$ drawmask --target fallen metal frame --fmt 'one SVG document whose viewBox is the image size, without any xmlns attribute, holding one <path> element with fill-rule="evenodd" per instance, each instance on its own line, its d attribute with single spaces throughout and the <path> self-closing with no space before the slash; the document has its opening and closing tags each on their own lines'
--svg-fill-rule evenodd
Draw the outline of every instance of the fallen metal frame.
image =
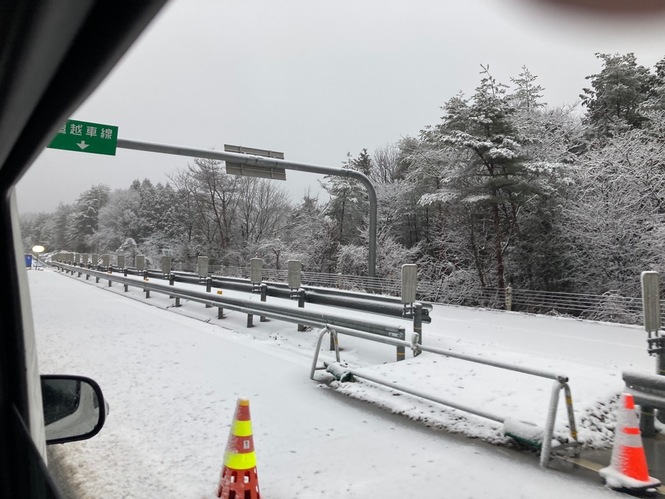
<svg viewBox="0 0 665 499">
<path fill-rule="evenodd" d="M 570 434 L 574 446 L 578 445 L 577 430 L 574 415 L 572 396 L 567 376 L 560 374 L 542 370 L 516 366 L 502 362 L 494 361 L 419 344 L 419 338 L 417 334 L 413 334 L 411 342 L 387 338 L 377 339 L 356 331 L 327 325 L 320 331 L 309 377 L 314 380 L 315 370 L 327 370 L 327 366 L 317 366 L 319 354 L 323 338 L 326 334 L 330 334 L 332 339 L 331 344 L 335 346 L 336 362 L 340 362 L 337 334 L 341 334 L 403 347 L 410 347 L 416 356 L 421 352 L 427 352 L 533 376 L 554 380 L 549 402 L 540 455 L 540 467 L 547 467 L 552 453 L 552 441 L 559 399 L 562 390 L 564 390 Z M 396 390 L 503 424 L 508 418 L 500 416 L 468 406 L 440 398 L 430 394 L 402 385 L 394 383 L 389 383 L 381 379 L 353 369 L 345 369 L 352 375 L 387 387 Z"/>
</svg>

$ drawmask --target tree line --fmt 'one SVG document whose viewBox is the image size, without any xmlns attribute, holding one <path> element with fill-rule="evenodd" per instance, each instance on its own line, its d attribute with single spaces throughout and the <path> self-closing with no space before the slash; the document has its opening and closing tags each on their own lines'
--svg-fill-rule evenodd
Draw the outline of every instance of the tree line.
<svg viewBox="0 0 665 499">
<path fill-rule="evenodd" d="M 367 174 L 376 187 L 379 203 L 377 257 L 377 277 L 397 277 L 402 263 L 418 263 L 421 277 L 457 288 L 484 286 L 601 294 L 611 290 L 626 295 L 639 295 L 639 274 L 645 270 L 660 270 L 665 252 L 665 155 L 665 57 L 652 68 L 643 67 L 632 54 L 596 54 L 603 69 L 587 77 L 590 86 L 581 90 L 580 105 L 548 107 L 537 79 L 526 67 L 507 83 L 497 81 L 483 65 L 478 86 L 470 95 L 461 92 L 444 102 L 440 122 L 423 128 L 417 137 L 407 137 L 369 153 L 365 148 L 356 157 L 349 153 L 341 166 Z M 60 204 L 54 213 L 23 214 L 21 223 L 26 249 L 37 243 L 49 248 L 79 252 L 143 254 L 154 261 L 168 251 L 176 261 L 190 262 L 200 255 L 210 256 L 212 264 L 245 266 L 251 257 L 260 256 L 268 267 L 285 268 L 287 260 L 298 259 L 308 271 L 367 275 L 368 197 L 360 183 L 345 177 L 325 177 L 322 185 L 330 197 L 325 203 L 308 193 L 295 204 L 275 181 L 227 175 L 221 162 L 199 158 L 173 176 L 167 184 L 136 180 L 126 189 L 112 190 L 106 185 L 94 185 L 72 204 Z"/>
</svg>

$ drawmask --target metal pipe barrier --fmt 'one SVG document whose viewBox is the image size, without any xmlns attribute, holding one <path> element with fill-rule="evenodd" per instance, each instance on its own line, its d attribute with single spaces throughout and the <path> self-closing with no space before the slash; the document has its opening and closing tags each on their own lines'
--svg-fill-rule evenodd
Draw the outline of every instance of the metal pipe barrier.
<svg viewBox="0 0 665 499">
<path fill-rule="evenodd" d="M 411 348 L 415 355 L 423 351 L 520 373 L 554 380 L 547 413 L 540 456 L 540 466 L 546 467 L 551 457 L 553 436 L 560 393 L 564 390 L 570 434 L 574 446 L 578 443 L 571 390 L 568 384 L 568 377 L 558 373 L 518 366 L 426 346 L 419 344 L 419 334 L 413 334 L 411 343 L 384 337 L 379 341 L 392 345 Z M 348 368 L 343 368 L 345 372 L 357 377 L 409 394 L 481 417 L 504 424 L 508 418 L 494 414 L 437 397 L 404 385 L 388 382 L 374 376 Z M 340 334 L 361 338 L 375 340 L 364 334 L 330 325 L 326 325 L 320 332 L 309 377 L 314 380 L 315 371 L 324 369 L 328 370 L 328 366 L 321 367 L 317 366 L 319 353 L 324 335 L 329 333 L 334 339 L 334 345 L 338 344 L 336 336 Z M 336 346 L 335 350 L 336 362 L 340 362 L 339 350 Z"/>
</svg>

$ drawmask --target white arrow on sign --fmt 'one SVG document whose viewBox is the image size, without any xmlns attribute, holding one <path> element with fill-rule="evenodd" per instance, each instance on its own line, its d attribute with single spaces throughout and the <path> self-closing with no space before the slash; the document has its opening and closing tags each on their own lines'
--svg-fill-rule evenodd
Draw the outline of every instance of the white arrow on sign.
<svg viewBox="0 0 665 499">
<path fill-rule="evenodd" d="M 81 142 L 76 144 L 81 150 L 85 150 L 88 146 L 89 148 L 89 144 L 86 144 L 85 141 L 81 141 Z"/>
</svg>

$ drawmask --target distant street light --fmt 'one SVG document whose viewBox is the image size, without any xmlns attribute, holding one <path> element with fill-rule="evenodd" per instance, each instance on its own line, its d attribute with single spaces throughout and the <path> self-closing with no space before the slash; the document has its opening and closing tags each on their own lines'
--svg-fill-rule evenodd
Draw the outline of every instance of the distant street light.
<svg viewBox="0 0 665 499">
<path fill-rule="evenodd" d="M 36 245 L 32 247 L 32 251 L 38 255 L 41 253 L 43 253 L 45 250 L 44 246 L 40 245 Z"/>
</svg>

